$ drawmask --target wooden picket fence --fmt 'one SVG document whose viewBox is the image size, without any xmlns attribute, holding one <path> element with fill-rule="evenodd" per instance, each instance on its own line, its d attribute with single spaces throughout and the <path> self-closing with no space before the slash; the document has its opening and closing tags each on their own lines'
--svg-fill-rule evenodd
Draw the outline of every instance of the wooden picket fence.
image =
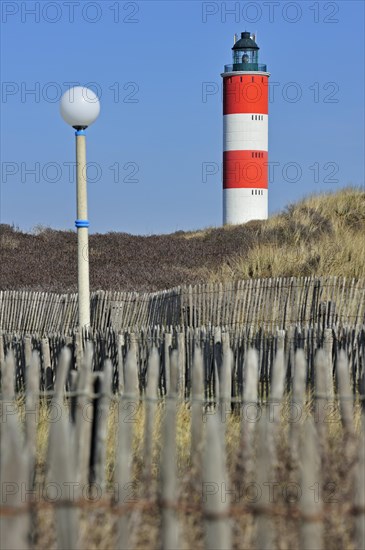
<svg viewBox="0 0 365 550">
<path fill-rule="evenodd" d="M 233 326 L 243 324 L 273 329 L 277 327 L 284 329 L 292 323 L 311 324 L 320 322 L 329 327 L 335 323 L 360 324 L 365 323 L 365 281 L 335 277 L 283 278 L 253 279 L 233 282 L 192 285 L 185 285 L 168 290 L 151 293 L 98 291 L 91 294 L 91 324 L 93 328 L 103 330 L 110 326 L 118 330 L 132 326 L 136 328 L 159 325 L 180 325 L 197 327 L 208 324 Z M 0 328 L 5 331 L 36 332 L 40 334 L 57 331 L 66 333 L 77 328 L 77 294 L 63 294 L 23 291 L 0 291 Z"/>
<path fill-rule="evenodd" d="M 139 386 L 143 392 L 146 387 L 146 375 L 149 354 L 154 346 L 158 351 L 161 363 L 160 390 L 163 394 L 167 392 L 170 350 L 178 350 L 183 363 L 185 395 L 190 395 L 193 366 L 193 349 L 198 339 L 204 352 L 204 386 L 206 395 L 214 396 L 223 338 L 228 338 L 233 355 L 234 365 L 232 375 L 233 395 L 240 395 L 243 383 L 243 373 L 239 365 L 243 365 L 249 348 L 257 349 L 259 369 L 259 382 L 263 391 L 269 386 L 270 374 L 278 347 L 282 344 L 285 352 L 286 385 L 288 390 L 292 389 L 293 377 L 293 358 L 296 351 L 302 349 L 308 365 L 306 384 L 309 388 L 314 386 L 314 357 L 319 346 L 325 349 L 333 369 L 340 351 L 344 351 L 350 366 L 351 380 L 353 391 L 365 386 L 365 326 L 348 326 L 334 325 L 331 329 L 319 324 L 304 326 L 297 324 L 288 326 L 286 331 L 278 329 L 272 331 L 250 326 L 197 327 L 185 327 L 181 326 L 133 328 L 117 331 L 110 327 L 102 331 L 98 330 L 73 331 L 66 335 L 62 333 L 52 333 L 41 336 L 37 334 L 0 333 L 0 361 L 4 359 L 7 352 L 12 349 L 16 367 L 16 389 L 20 392 L 25 385 L 26 367 L 34 350 L 38 351 L 40 359 L 40 390 L 54 390 L 59 355 L 63 347 L 67 346 L 71 353 L 71 371 L 78 370 L 81 356 L 88 342 L 93 342 L 93 371 L 101 371 L 106 360 L 111 360 L 113 391 L 118 392 L 123 382 L 123 366 L 131 346 L 135 347 L 138 363 Z"/>
<path fill-rule="evenodd" d="M 334 360 L 326 346 L 314 350 L 313 386 L 309 392 L 307 382 L 312 377 L 304 349 L 286 348 L 284 332 L 277 332 L 275 351 L 264 387 L 260 384 L 262 369 L 257 351 L 250 345 L 236 363 L 233 335 L 223 329 L 215 330 L 215 339 L 207 345 L 206 328 L 193 330 L 192 347 L 174 345 L 168 331 L 163 362 L 156 341 L 152 340 L 145 363 L 138 350 L 138 339 L 131 337 L 126 354 L 119 366 L 118 393 L 112 394 L 113 366 L 110 358 L 105 359 L 101 370 L 93 371 L 93 345 L 89 340 L 77 348 L 77 370 L 73 370 L 70 348 L 65 345 L 58 354 L 55 380 L 50 391 L 39 390 L 41 365 L 39 352 L 31 348 L 26 352 L 25 386 L 21 401 L 17 391 L 14 349 L 6 347 L 1 358 L 2 411 L 0 536 L 2 549 L 53 548 L 65 549 L 108 548 L 218 549 L 243 548 L 270 549 L 274 548 L 309 549 L 341 548 L 362 549 L 365 543 L 365 481 L 364 398 L 353 385 L 352 367 L 346 349 L 339 346 Z M 46 452 L 42 456 L 37 446 L 37 431 L 40 411 L 48 410 Z M 206 350 L 213 345 L 214 393 L 207 391 L 207 365 L 211 364 Z M 116 453 L 108 457 L 106 445 L 111 432 Z M 243 383 L 236 393 L 234 370 L 238 368 Z M 191 353 L 191 366 L 187 383 L 186 361 Z M 288 374 L 287 354 L 291 354 L 291 370 Z M 180 441 L 188 430 L 190 435 L 186 443 Z M 145 419 L 139 425 L 136 420 L 139 415 Z M 89 497 L 92 488 L 98 497 Z"/>
</svg>

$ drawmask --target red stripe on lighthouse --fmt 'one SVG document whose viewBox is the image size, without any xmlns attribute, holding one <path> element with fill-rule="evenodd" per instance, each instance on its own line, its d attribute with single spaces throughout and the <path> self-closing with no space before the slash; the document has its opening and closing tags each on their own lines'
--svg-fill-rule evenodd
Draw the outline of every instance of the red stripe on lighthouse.
<svg viewBox="0 0 365 550">
<path fill-rule="evenodd" d="M 255 113 L 268 114 L 268 96 L 269 85 L 268 76 L 247 74 L 249 75 L 226 76 L 223 80 L 224 91 L 223 96 L 223 114 Z"/>
<path fill-rule="evenodd" d="M 265 151 L 258 151 L 243 150 L 239 151 L 227 151 L 223 153 L 223 189 L 236 188 L 256 188 L 267 189 L 268 185 L 268 153 Z"/>
</svg>

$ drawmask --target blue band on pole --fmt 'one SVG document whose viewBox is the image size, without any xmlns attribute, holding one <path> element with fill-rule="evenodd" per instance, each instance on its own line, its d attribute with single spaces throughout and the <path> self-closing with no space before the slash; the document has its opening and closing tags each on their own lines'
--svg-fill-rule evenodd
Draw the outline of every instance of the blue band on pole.
<svg viewBox="0 0 365 550">
<path fill-rule="evenodd" d="M 88 228 L 90 224 L 88 220 L 76 220 L 75 223 L 76 228 Z"/>
<path fill-rule="evenodd" d="M 82 130 L 76 130 L 75 132 L 75 136 L 79 136 L 86 135 L 86 134 L 85 130 L 81 129 Z"/>
</svg>

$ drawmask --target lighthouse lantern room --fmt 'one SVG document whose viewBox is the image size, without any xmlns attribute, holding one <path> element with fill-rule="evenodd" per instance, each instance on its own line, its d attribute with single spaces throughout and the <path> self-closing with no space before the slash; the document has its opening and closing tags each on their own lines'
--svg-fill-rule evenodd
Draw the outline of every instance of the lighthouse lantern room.
<svg viewBox="0 0 365 550">
<path fill-rule="evenodd" d="M 266 219 L 268 215 L 268 82 L 269 74 L 265 65 L 259 64 L 258 47 L 255 41 L 255 35 L 242 31 L 240 40 L 236 40 L 232 48 L 233 54 L 233 65 L 225 65 L 223 76 L 223 224 L 240 224 L 256 219 Z"/>
</svg>

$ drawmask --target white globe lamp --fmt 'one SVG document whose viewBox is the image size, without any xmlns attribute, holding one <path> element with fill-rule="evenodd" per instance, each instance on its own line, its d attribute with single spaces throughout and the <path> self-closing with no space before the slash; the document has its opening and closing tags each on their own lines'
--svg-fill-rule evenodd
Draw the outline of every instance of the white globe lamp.
<svg viewBox="0 0 365 550">
<path fill-rule="evenodd" d="M 91 125 L 98 118 L 100 111 L 100 103 L 98 97 L 92 90 L 85 87 L 77 86 L 66 91 L 63 95 L 60 102 L 60 109 L 61 115 L 65 122 L 76 129 L 84 129 Z"/>
</svg>

